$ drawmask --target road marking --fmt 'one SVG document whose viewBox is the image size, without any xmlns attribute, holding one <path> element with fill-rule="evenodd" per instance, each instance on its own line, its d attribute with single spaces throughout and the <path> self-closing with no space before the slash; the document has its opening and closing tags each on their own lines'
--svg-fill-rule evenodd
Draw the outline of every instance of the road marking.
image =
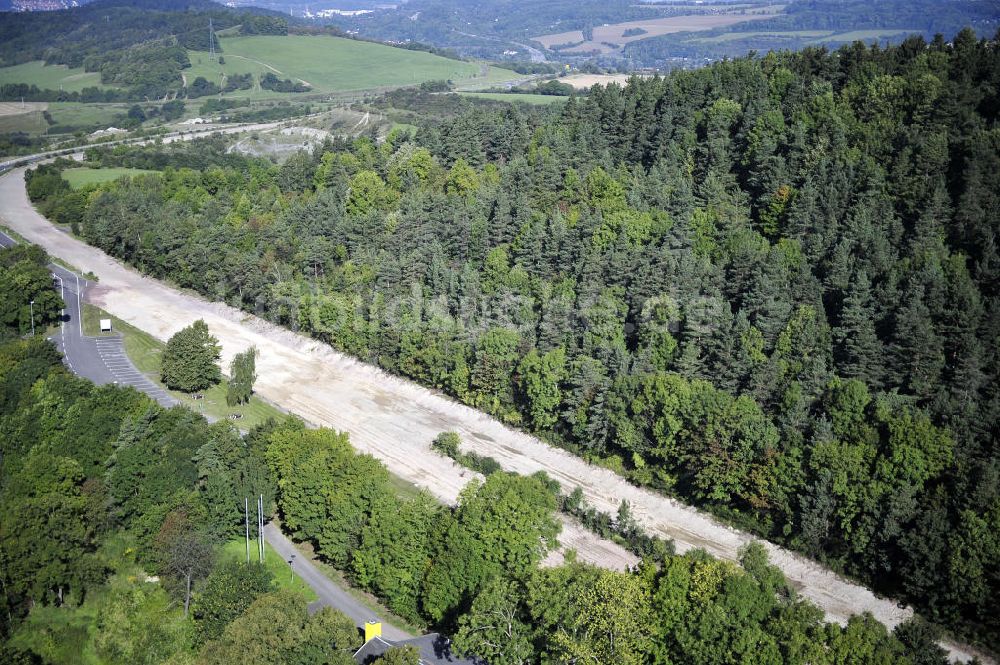
<svg viewBox="0 0 1000 665">
<path fill-rule="evenodd" d="M 77 291 L 78 319 L 80 336 L 83 337 L 82 320 L 82 309 L 80 287 L 80 280 L 79 275 L 76 275 Z"/>
</svg>

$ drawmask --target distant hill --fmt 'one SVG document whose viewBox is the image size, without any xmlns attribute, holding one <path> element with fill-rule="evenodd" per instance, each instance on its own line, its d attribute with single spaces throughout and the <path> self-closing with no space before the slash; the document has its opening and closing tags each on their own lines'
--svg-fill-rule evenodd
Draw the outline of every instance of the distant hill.
<svg viewBox="0 0 1000 665">
<path fill-rule="evenodd" d="M 211 18 L 217 31 L 251 21 L 258 23 L 255 33 L 280 34 L 287 32 L 286 19 L 279 14 L 259 9 L 234 10 L 208 0 L 98 0 L 87 5 L 62 11 L 0 14 L 0 67 L 36 60 L 43 60 L 50 64 L 65 64 L 71 67 L 83 67 L 88 56 L 103 57 L 111 52 L 154 40 L 171 39 L 188 48 L 208 47 L 208 23 Z"/>
<path fill-rule="evenodd" d="M 739 57 L 751 51 L 796 50 L 811 46 L 833 47 L 852 42 L 900 43 L 909 35 L 919 35 L 928 40 L 939 34 L 950 36 L 969 26 L 983 38 L 992 38 L 1000 27 L 1000 0 L 799 0 L 786 6 L 781 14 L 751 23 L 738 24 L 704 32 L 684 32 L 654 37 L 629 44 L 622 50 L 626 61 L 647 66 L 665 65 L 680 61 L 695 63 L 727 57 Z"/>
<path fill-rule="evenodd" d="M 83 69 L 87 72 L 100 72 L 100 83 L 115 89 L 99 92 L 94 87 L 86 91 L 88 101 L 121 101 L 129 99 L 162 98 L 183 86 L 182 69 L 190 66 L 187 49 L 210 50 L 210 22 L 215 31 L 233 28 L 246 35 L 287 35 L 287 20 L 279 14 L 261 9 L 231 9 L 207 0 L 98 0 L 87 5 L 60 11 L 0 14 L 0 66 L 4 67 L 36 61 Z M 39 97 L 33 90 L 6 88 L 1 93 L 6 97 Z M 221 50 L 216 36 L 214 47 Z"/>
<path fill-rule="evenodd" d="M 261 100 L 300 95 L 394 88 L 434 81 L 489 85 L 517 78 L 513 72 L 462 60 L 410 43 L 401 48 L 326 33 L 339 33 L 333 26 L 298 29 L 301 34 L 289 36 L 289 18 L 273 11 L 256 8 L 230 8 L 205 0 L 99 0 L 85 6 L 58 11 L 0 14 L 0 100 L 39 102 L 167 102 L 173 99 L 219 97 Z"/>
<path fill-rule="evenodd" d="M 740 3 L 681 0 L 647 4 L 633 0 L 475 0 L 413 0 L 396 6 L 354 16 L 331 16 L 324 19 L 342 28 L 385 40 L 423 42 L 481 56 L 527 60 L 532 46 L 553 60 L 628 68 L 659 66 L 688 66 L 726 57 L 743 55 L 752 50 L 797 49 L 810 45 L 862 41 L 898 42 L 914 32 L 930 39 L 936 33 L 951 35 L 969 26 L 982 36 L 992 36 L 1000 25 L 1000 0 L 748 0 Z"/>
</svg>

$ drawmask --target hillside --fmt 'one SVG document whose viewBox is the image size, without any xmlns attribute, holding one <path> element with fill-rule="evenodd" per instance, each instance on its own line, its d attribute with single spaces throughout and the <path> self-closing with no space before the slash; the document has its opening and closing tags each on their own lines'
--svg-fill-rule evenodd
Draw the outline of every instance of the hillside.
<svg viewBox="0 0 1000 665">
<path fill-rule="evenodd" d="M 323 93 L 414 85 L 433 79 L 488 84 L 512 78 L 515 74 L 418 50 L 402 48 L 322 34 L 289 36 L 286 18 L 261 10 L 234 10 L 206 1 L 154 3 L 144 0 L 101 0 L 83 7 L 55 12 L 0 15 L 0 99 L 45 102 L 118 102 L 225 94 L 271 96 L 301 92 Z M 216 51 L 216 59 L 209 58 L 209 49 Z"/>
<path fill-rule="evenodd" d="M 1000 4 L 995 0 L 881 0 L 872 3 L 859 0 L 793 0 L 784 3 L 761 0 L 733 3 L 674 2 L 648 3 L 586 0 L 539 3 L 528 0 L 486 0 L 472 4 L 456 0 L 415 0 L 393 8 L 385 8 L 357 16 L 335 16 L 325 19 L 335 25 L 382 39 L 420 41 L 480 56 L 523 61 L 540 59 L 621 68 L 694 66 L 713 60 L 772 49 L 798 49 L 813 45 L 837 45 L 856 40 L 897 43 L 912 33 L 931 39 L 936 33 L 954 34 L 965 27 L 973 27 L 983 37 L 992 36 L 1000 26 Z M 540 49 L 537 53 L 528 52 L 529 47 Z"/>
<path fill-rule="evenodd" d="M 396 48 L 385 45 L 325 35 L 291 35 L 282 37 L 266 36 L 231 37 L 220 39 L 224 64 L 213 62 L 205 51 L 188 51 L 188 57 L 193 66 L 183 71 L 189 83 L 199 76 L 222 86 L 226 78 L 242 74 L 251 74 L 258 80 L 269 73 L 303 83 L 311 93 L 352 91 L 415 85 L 431 80 L 451 80 L 458 84 L 471 83 L 486 85 L 518 77 L 514 72 L 471 62 L 450 59 L 424 52 Z M 255 86 L 254 90 L 238 90 L 231 92 L 231 96 L 261 95 L 274 97 L 284 95 Z"/>
<path fill-rule="evenodd" d="M 925 616 L 987 647 L 998 642 L 1000 487 L 997 480 L 1000 371 L 996 250 L 1000 66 L 996 45 L 965 30 L 949 42 L 912 39 L 892 49 L 853 47 L 737 60 L 609 87 L 550 108 L 469 107 L 441 122 L 426 118 L 414 138 L 398 132 L 382 145 L 362 140 L 292 157 L 279 167 L 202 169 L 200 175 L 172 174 L 103 187 L 99 194 L 45 203 L 77 220 L 87 241 L 144 271 L 268 318 L 527 430 L 637 484 L 689 503 L 913 604 Z M 198 147 L 95 153 L 104 166 L 163 169 L 166 164 L 191 164 Z M 496 437 L 473 435 L 487 452 Z M 607 503 L 622 495 L 591 490 Z"/>
<path fill-rule="evenodd" d="M 779 14 L 745 23 L 719 27 L 713 30 L 656 36 L 626 45 L 622 52 L 628 63 L 645 66 L 664 66 L 681 62 L 698 62 L 725 57 L 739 57 L 751 51 L 797 50 L 809 47 L 835 47 L 858 40 L 867 43 L 899 43 L 908 36 L 919 35 L 930 41 L 936 34 L 951 35 L 966 27 L 974 29 L 980 37 L 991 38 L 1000 28 L 1000 0 L 957 0 L 946 2 L 935 0 L 881 0 L 875 3 L 864 0 L 798 0 L 787 4 Z"/>
</svg>

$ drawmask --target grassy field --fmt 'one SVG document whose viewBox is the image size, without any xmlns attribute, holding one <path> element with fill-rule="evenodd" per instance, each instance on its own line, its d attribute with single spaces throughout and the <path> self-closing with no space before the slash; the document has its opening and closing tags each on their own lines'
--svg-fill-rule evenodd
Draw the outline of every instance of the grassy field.
<svg viewBox="0 0 1000 665">
<path fill-rule="evenodd" d="M 99 125 L 103 127 L 110 126 L 115 115 L 126 113 L 130 104 L 88 104 L 72 102 L 55 102 L 49 104 L 49 113 L 57 124 L 78 126 L 83 125 Z"/>
<path fill-rule="evenodd" d="M 431 80 L 452 80 L 459 84 L 489 84 L 519 77 L 515 72 L 479 64 L 448 59 L 428 53 L 395 48 L 385 45 L 327 36 L 252 36 L 221 39 L 225 64 L 221 65 L 206 52 L 196 51 L 188 52 L 193 66 L 184 72 L 190 84 L 197 75 L 218 83 L 223 75 L 252 73 L 258 76 L 270 72 L 281 78 L 303 81 L 311 86 L 311 93 L 330 93 L 412 85 Z M 230 97 L 289 98 L 295 95 L 262 90 L 229 92 Z"/>
<path fill-rule="evenodd" d="M 0 133 L 17 131 L 33 134 L 56 134 L 73 132 L 82 129 L 88 131 L 111 126 L 115 121 L 115 116 L 126 113 L 131 104 L 115 104 L 67 102 L 53 102 L 42 104 L 35 104 L 35 108 L 27 108 L 24 113 L 17 113 L 17 103 L 4 103 L 6 113 L 0 113 Z M 55 124 L 50 126 L 43 116 L 42 110 L 47 110 Z"/>
<path fill-rule="evenodd" d="M 114 332 L 104 334 L 119 334 L 123 336 L 126 353 L 138 369 L 159 385 L 162 352 L 165 344 L 142 331 L 92 305 L 85 303 L 83 315 L 84 333 L 90 336 L 101 336 L 99 318 L 111 318 Z M 222 382 L 202 392 L 203 398 L 196 400 L 186 393 L 169 391 L 180 402 L 195 411 L 216 419 L 224 419 L 237 412 L 242 416 L 236 423 L 242 429 L 247 430 L 271 418 L 282 419 L 287 416 L 275 407 L 255 396 L 247 404 L 231 407 L 226 403 L 227 381 L 224 377 Z"/>
<path fill-rule="evenodd" d="M 68 182 L 73 189 L 79 189 L 88 185 L 102 183 L 115 180 L 123 176 L 131 176 L 156 172 L 148 170 L 129 168 L 105 168 L 97 169 L 85 167 L 65 169 L 62 174 L 64 179 Z"/>
<path fill-rule="evenodd" d="M 33 61 L 17 65 L 0 68 L 0 85 L 10 83 L 21 83 L 36 84 L 40 89 L 64 90 L 70 92 L 78 92 L 87 87 L 96 87 L 104 89 L 114 87 L 101 84 L 99 72 L 86 72 L 81 68 L 69 68 L 64 65 L 46 65 L 41 61 Z"/>
<path fill-rule="evenodd" d="M 563 96 L 531 94 L 525 93 L 499 93 L 477 92 L 460 92 L 460 95 L 484 99 L 507 102 L 521 102 L 536 105 L 548 105 L 565 101 L 569 98 Z"/>
<path fill-rule="evenodd" d="M 0 133 L 19 132 L 30 134 L 39 134 L 44 133 L 48 125 L 43 116 L 42 109 L 27 107 L 23 113 L 12 112 L 11 108 L 6 110 L 9 111 L 0 115 Z"/>
<path fill-rule="evenodd" d="M 922 33 L 923 29 L 913 28 L 904 28 L 900 29 L 884 28 L 885 29 L 862 30 L 858 30 L 834 34 L 814 40 L 817 42 L 828 42 L 847 43 L 855 41 L 867 41 L 916 33 Z"/>
<path fill-rule="evenodd" d="M 265 554 L 264 565 L 273 575 L 278 588 L 284 590 L 290 590 L 300 594 L 309 602 L 318 601 L 318 596 L 291 568 L 288 563 L 277 554 L 269 544 L 265 542 Z M 246 542 L 243 538 L 226 543 L 219 559 L 235 561 L 246 561 Z M 252 563 L 257 561 L 257 555 L 256 542 L 250 542 L 250 554 Z"/>
</svg>

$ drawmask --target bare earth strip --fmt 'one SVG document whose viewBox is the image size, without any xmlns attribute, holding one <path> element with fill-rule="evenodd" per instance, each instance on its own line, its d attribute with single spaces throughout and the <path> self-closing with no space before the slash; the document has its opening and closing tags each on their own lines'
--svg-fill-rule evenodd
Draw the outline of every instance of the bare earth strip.
<svg viewBox="0 0 1000 665">
<path fill-rule="evenodd" d="M 587 501 L 598 509 L 613 514 L 623 498 L 631 503 L 634 515 L 647 531 L 673 539 L 680 553 L 699 546 L 717 557 L 733 560 L 752 537 L 717 522 L 701 512 L 660 495 L 631 486 L 615 474 L 509 428 L 479 412 L 332 350 L 327 346 L 233 309 L 180 291 L 128 269 L 110 257 L 55 228 L 34 210 L 26 196 L 21 168 L 0 179 L 0 213 L 11 228 L 82 271 L 93 271 L 101 280 L 89 299 L 114 315 L 163 340 L 195 319 L 203 318 L 221 342 L 225 366 L 234 354 L 254 345 L 260 350 L 258 394 L 315 424 L 349 432 L 353 446 L 381 459 L 394 473 L 452 504 L 472 475 L 430 450 L 429 443 L 441 431 L 456 430 L 468 448 L 496 458 L 505 469 L 526 474 L 542 470 L 561 483 L 565 491 L 581 486 Z M 768 543 L 769 556 L 801 594 L 822 608 L 830 620 L 843 622 L 852 614 L 868 611 L 890 628 L 912 615 L 912 611 L 838 576 L 818 564 Z M 618 570 L 634 562 L 632 555 L 570 523 L 560 541 L 577 550 L 581 559 Z M 952 646 L 953 657 L 968 661 L 971 654 Z"/>
<path fill-rule="evenodd" d="M 0 116 L 18 115 L 43 111 L 48 108 L 48 102 L 0 102 Z"/>
<path fill-rule="evenodd" d="M 620 86 L 625 86 L 630 78 L 634 76 L 645 79 L 646 75 L 640 74 L 575 74 L 558 78 L 559 82 L 568 84 L 579 90 L 588 90 L 595 85 L 608 85 L 614 83 Z"/>
</svg>

